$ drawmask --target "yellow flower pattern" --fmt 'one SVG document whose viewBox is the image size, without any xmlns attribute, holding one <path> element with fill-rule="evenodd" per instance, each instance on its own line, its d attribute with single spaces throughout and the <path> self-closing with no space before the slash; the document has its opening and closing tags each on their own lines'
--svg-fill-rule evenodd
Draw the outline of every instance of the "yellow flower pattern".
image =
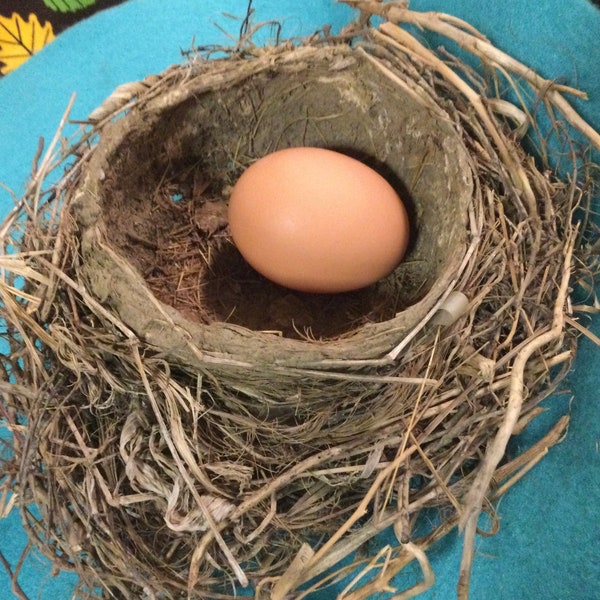
<svg viewBox="0 0 600 600">
<path fill-rule="evenodd" d="M 4 75 L 18 67 L 32 55 L 54 39 L 52 24 L 47 20 L 42 27 L 36 14 L 30 14 L 27 21 L 20 14 L 14 13 L 10 18 L 0 16 L 0 64 L 0 72 Z"/>
<path fill-rule="evenodd" d="M 100 11 L 119 5 L 126 0 L 0 0 L 0 79 L 14 70 L 68 28 Z"/>
</svg>

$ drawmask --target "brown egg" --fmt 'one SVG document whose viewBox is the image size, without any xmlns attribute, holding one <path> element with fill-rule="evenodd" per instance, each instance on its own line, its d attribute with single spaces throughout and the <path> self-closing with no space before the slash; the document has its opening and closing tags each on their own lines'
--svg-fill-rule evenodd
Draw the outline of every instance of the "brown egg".
<svg viewBox="0 0 600 600">
<path fill-rule="evenodd" d="M 267 155 L 252 164 L 240 177 L 233 189 L 229 203 L 228 216 L 233 241 L 247 262 L 264 276 L 283 286 L 304 292 L 333 293 L 359 289 L 374 283 L 394 270 L 401 260 L 407 248 L 409 231 L 408 217 L 402 202 L 390 184 L 379 174 L 359 161 L 337 152 L 321 148 L 300 147 L 281 150 Z"/>
</svg>

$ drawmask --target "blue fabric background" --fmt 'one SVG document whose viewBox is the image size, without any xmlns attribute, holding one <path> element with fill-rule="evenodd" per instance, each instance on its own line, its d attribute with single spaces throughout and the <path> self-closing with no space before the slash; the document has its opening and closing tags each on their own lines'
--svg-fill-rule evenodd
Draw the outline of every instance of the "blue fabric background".
<svg viewBox="0 0 600 600">
<path fill-rule="evenodd" d="M 547 403 L 549 413 L 541 417 L 539 426 L 516 444 L 526 445 L 537 437 L 559 411 L 569 409 L 572 417 L 568 437 L 500 502 L 501 532 L 493 538 L 479 538 L 472 580 L 473 600 L 594 600 L 600 598 L 600 400 L 599 348 L 582 338 L 579 354 L 565 388 L 567 395 Z M 228 42 L 215 22 L 236 36 L 240 24 L 222 15 L 223 11 L 243 16 L 248 0 L 133 0 L 101 13 L 61 34 L 52 44 L 0 82 L 0 181 L 21 194 L 40 135 L 51 140 L 72 92 L 77 93 L 72 119 L 83 119 L 120 83 L 140 79 L 181 60 L 180 50 L 195 44 Z M 547 0 L 538 3 L 525 0 L 412 0 L 411 8 L 448 11 L 471 22 L 502 48 L 548 77 L 555 77 L 588 91 L 591 101 L 576 106 L 600 130 L 600 11 L 586 0 Z M 353 11 L 330 0 L 255 0 L 256 20 L 277 19 L 283 22 L 283 36 L 306 35 L 328 22 L 338 29 L 354 15 Z M 31 598 L 67 600 L 73 588 L 72 575 L 51 576 L 47 560 L 33 556 L 24 566 L 21 584 Z M 435 587 L 423 596 L 426 600 L 454 598 L 462 540 L 452 533 L 429 552 L 438 577 Z M 26 541 L 16 514 L 0 522 L 0 548 L 14 565 Z M 13 598 L 8 579 L 0 569 L 0 598 Z M 10 209 L 12 201 L 9 192 L 0 188 L 0 216 Z M 600 319 L 596 318 L 590 328 L 600 334 Z"/>
</svg>

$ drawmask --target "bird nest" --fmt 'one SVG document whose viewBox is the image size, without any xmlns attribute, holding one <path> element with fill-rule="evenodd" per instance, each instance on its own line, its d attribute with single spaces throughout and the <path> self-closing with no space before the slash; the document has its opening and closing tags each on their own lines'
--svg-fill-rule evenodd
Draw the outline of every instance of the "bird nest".
<svg viewBox="0 0 600 600">
<path fill-rule="evenodd" d="M 505 455 L 509 438 L 527 427 L 568 369 L 577 344 L 567 297 L 575 274 L 581 279 L 592 270 L 573 214 L 587 215 L 591 169 L 579 171 L 575 159 L 561 179 L 548 164 L 548 143 L 540 141 L 537 164 L 523 148 L 519 138 L 543 127 L 528 107 L 531 93 L 550 109 L 549 129 L 572 151 L 569 124 L 599 148 L 599 137 L 568 105 L 562 95 L 581 93 L 543 79 L 493 46 L 469 25 L 447 15 L 412 12 L 400 3 L 357 2 L 362 17 L 336 37 L 325 31 L 304 40 L 256 48 L 246 36 L 235 48 L 210 48 L 157 76 L 120 87 L 90 117 L 75 140 L 59 146 L 60 131 L 41 161 L 37 156 L 30 185 L 2 227 L 1 313 L 10 350 L 2 359 L 2 413 L 11 435 L 10 451 L 3 460 L 5 503 L 18 507 L 30 541 L 60 569 L 76 571 L 80 598 L 231 598 L 252 584 L 256 598 L 300 598 L 331 584 L 339 598 L 363 599 L 394 589 L 393 577 L 414 559 L 422 566 L 423 579 L 393 597 L 408 599 L 433 584 L 425 549 L 457 525 L 465 534 L 458 595 L 466 599 L 478 517 L 516 480 L 563 436 L 569 419 L 563 416 L 541 441 L 516 458 Z M 230 241 L 226 215 L 228 192 L 243 169 L 262 155 L 280 148 L 310 145 L 332 148 L 359 158 L 386 176 L 407 203 L 413 228 L 407 258 L 388 278 L 364 290 L 335 296 L 297 293 L 267 282 L 244 263 Z M 444 50 L 430 51 L 402 23 L 443 34 L 482 61 L 478 71 Z M 374 550 L 370 540 L 391 527 L 397 542 Z M 425 532 L 417 517 L 431 507 L 440 513 Z M 509 89 L 523 104 L 509 102 L 501 92 Z M 368 23 L 373 14 L 383 17 L 378 28 Z"/>
</svg>

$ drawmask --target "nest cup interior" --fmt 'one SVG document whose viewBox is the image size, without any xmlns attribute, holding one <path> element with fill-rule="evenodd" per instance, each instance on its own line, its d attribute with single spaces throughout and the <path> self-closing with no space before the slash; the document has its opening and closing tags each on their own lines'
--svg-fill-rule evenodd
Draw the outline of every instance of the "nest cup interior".
<svg viewBox="0 0 600 600">
<path fill-rule="evenodd" d="M 88 175 L 97 180 L 105 234 L 110 244 L 140 273 L 156 298 L 180 313 L 186 321 L 208 324 L 226 322 L 257 331 L 278 331 L 288 338 L 331 339 L 405 315 L 406 329 L 420 319 L 447 286 L 465 250 L 467 207 L 472 191 L 467 155 L 450 121 L 385 76 L 357 52 L 324 49 L 316 61 L 301 68 L 291 62 L 251 74 L 233 85 L 188 96 L 182 101 L 173 102 L 151 119 L 145 118 L 144 107 L 134 109 L 102 132 L 98 148 L 104 159 L 96 172 L 93 160 Z M 240 174 L 251 162 L 275 150 L 296 146 L 323 146 L 359 159 L 383 175 L 403 199 L 411 222 L 410 246 L 402 262 L 390 276 L 361 291 L 332 295 L 304 294 L 271 283 L 246 264 L 230 239 L 227 226 L 227 197 Z"/>
</svg>

